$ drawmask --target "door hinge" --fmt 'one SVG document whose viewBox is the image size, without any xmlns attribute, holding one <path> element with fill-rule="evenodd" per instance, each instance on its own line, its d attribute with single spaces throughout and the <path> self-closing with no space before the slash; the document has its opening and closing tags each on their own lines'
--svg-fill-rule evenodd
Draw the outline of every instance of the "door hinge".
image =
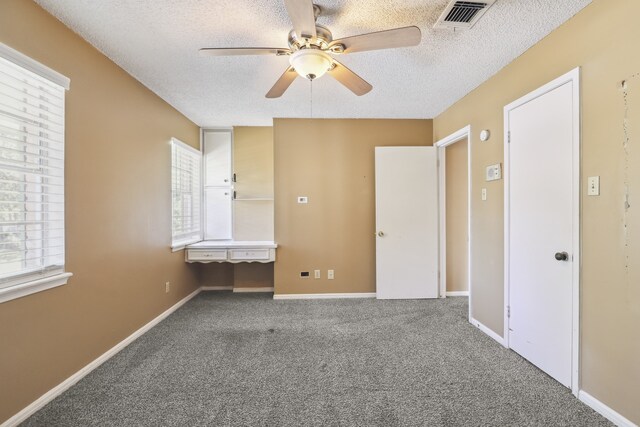
<svg viewBox="0 0 640 427">
<path fill-rule="evenodd" d="M 512 142 L 511 141 L 511 133 L 509 130 L 507 134 L 508 143 Z"/>
<path fill-rule="evenodd" d="M 507 317 L 510 318 L 511 310 L 510 311 L 510 306 L 507 306 Z"/>
</svg>

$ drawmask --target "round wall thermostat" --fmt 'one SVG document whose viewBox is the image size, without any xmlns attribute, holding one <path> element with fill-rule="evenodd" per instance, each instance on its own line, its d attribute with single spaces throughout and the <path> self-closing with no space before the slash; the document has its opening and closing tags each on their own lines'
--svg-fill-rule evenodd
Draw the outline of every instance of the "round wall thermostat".
<svg viewBox="0 0 640 427">
<path fill-rule="evenodd" d="M 480 140 L 484 142 L 485 141 L 489 140 L 490 136 L 490 131 L 488 130 L 482 130 L 480 133 Z"/>
</svg>

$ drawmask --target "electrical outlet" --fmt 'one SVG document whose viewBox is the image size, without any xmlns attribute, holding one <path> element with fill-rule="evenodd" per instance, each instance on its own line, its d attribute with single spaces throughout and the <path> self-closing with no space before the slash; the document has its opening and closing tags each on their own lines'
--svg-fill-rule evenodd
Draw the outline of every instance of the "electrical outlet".
<svg viewBox="0 0 640 427">
<path fill-rule="evenodd" d="M 314 278 L 316 279 L 320 279 L 321 277 L 321 270 L 314 270 Z"/>
<path fill-rule="evenodd" d="M 166 282 L 165 285 L 165 292 L 168 293 L 170 292 L 170 282 Z"/>
<path fill-rule="evenodd" d="M 328 270 L 327 277 L 327 279 L 332 280 L 334 279 L 334 270 Z"/>
</svg>

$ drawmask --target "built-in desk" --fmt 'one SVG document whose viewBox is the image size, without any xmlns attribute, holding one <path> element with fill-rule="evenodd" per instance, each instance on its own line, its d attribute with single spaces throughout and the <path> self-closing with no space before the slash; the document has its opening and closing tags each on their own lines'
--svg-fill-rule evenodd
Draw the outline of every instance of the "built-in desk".
<svg viewBox="0 0 640 427">
<path fill-rule="evenodd" d="M 234 263 L 249 262 L 269 263 L 275 261 L 277 244 L 272 241 L 244 241 L 222 240 L 211 240 L 200 242 L 186 246 L 185 257 L 186 262 L 192 263 L 197 262 L 201 263 L 222 262 Z"/>
</svg>

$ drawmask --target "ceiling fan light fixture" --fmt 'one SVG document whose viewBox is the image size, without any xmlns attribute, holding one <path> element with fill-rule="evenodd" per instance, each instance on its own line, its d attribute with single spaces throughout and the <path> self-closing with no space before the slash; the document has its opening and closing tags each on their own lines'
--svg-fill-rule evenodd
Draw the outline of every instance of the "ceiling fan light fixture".
<svg viewBox="0 0 640 427">
<path fill-rule="evenodd" d="M 290 57 L 290 63 L 299 75 L 309 80 L 313 80 L 319 78 L 334 66 L 331 56 L 321 50 L 315 49 L 302 49 L 293 53 Z"/>
</svg>

